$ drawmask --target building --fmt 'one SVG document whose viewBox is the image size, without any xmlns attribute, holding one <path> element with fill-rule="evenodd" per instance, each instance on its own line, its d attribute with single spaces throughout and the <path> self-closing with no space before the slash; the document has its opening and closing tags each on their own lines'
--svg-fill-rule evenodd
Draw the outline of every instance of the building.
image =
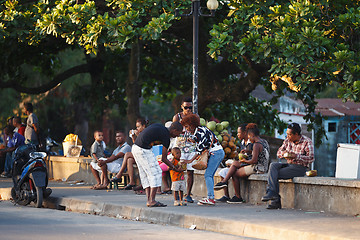
<svg viewBox="0 0 360 240">
<path fill-rule="evenodd" d="M 293 99 L 291 93 L 288 93 L 283 96 L 279 97 L 278 101 L 275 105 L 271 106 L 279 112 L 279 118 L 286 123 L 289 124 L 294 122 L 300 124 L 302 129 L 302 133 L 312 139 L 312 132 L 307 132 L 307 123 L 303 117 L 306 115 L 305 111 L 305 107 L 301 101 Z M 263 86 L 260 85 L 250 94 L 254 97 L 260 100 L 269 101 L 275 94 L 270 94 L 266 92 Z M 275 138 L 286 139 L 286 128 L 283 133 L 279 133 L 275 130 Z"/>
<path fill-rule="evenodd" d="M 316 160 L 313 165 L 313 169 L 317 170 L 319 176 L 334 177 L 336 168 L 337 146 L 340 143 L 345 143 L 360 144 L 360 103 L 348 102 L 343 103 L 341 99 L 325 98 L 323 99 L 315 99 L 318 103 L 315 111 L 324 117 L 323 125 L 326 135 L 321 139 L 323 144 L 314 147 Z M 287 123 L 295 122 L 301 125 L 303 134 L 310 137 L 315 143 L 313 133 L 307 131 L 307 123 L 304 119 L 305 114 L 305 107 L 301 101 L 294 99 L 287 95 L 285 95 L 280 97 L 277 104 L 272 107 L 278 110 L 280 119 Z M 262 86 L 258 86 L 252 93 L 251 95 L 261 100 L 269 101 L 272 97 L 272 95 L 267 93 Z M 286 131 L 282 134 L 276 133 L 275 138 L 285 139 L 286 135 Z"/>
<path fill-rule="evenodd" d="M 330 99 L 326 98 L 324 99 L 315 99 L 318 103 L 315 111 L 324 117 L 323 124 L 326 134 L 322 139 L 322 144 L 318 147 L 315 148 L 315 158 L 314 169 L 318 170 L 318 175 L 325 176 L 334 177 L 336 168 L 337 144 L 340 143 L 345 143 L 360 144 L 360 103 L 348 102 L 343 103 L 341 99 Z"/>
</svg>

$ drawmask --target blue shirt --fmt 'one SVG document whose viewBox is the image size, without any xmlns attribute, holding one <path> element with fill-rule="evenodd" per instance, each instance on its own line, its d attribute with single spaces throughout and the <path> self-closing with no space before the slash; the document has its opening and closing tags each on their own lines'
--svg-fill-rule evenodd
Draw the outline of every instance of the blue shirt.
<svg viewBox="0 0 360 240">
<path fill-rule="evenodd" d="M 22 145 L 24 145 L 25 140 L 24 136 L 23 136 L 20 134 L 16 132 L 14 134 L 13 132 L 13 136 L 10 140 L 10 138 L 8 135 L 8 140 L 7 147 L 11 148 L 12 147 L 16 147 L 16 148 Z"/>
<path fill-rule="evenodd" d="M 125 153 L 130 152 L 131 152 L 131 146 L 129 145 L 125 142 L 125 143 L 120 146 L 119 146 L 113 151 L 112 155 L 116 156 L 118 154 L 121 152 L 125 154 Z M 119 158 L 112 162 L 120 163 L 118 164 L 122 165 L 123 159 L 124 158 Z"/>
</svg>

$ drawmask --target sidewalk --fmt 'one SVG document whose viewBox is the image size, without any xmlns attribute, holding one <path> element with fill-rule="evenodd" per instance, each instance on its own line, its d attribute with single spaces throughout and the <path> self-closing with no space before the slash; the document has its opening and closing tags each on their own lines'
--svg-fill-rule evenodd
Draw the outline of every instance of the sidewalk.
<svg viewBox="0 0 360 240">
<path fill-rule="evenodd" d="M 290 209 L 274 210 L 267 210 L 262 206 L 256 206 L 248 204 L 236 204 L 218 203 L 214 206 L 199 206 L 195 203 L 180 207 L 173 206 L 173 195 L 157 195 L 156 199 L 168 205 L 164 208 L 150 208 L 146 207 L 145 195 L 136 195 L 133 191 L 117 190 L 91 190 L 88 186 L 55 182 L 50 182 L 49 185 L 53 190 L 50 201 L 45 204 L 49 206 L 57 204 L 69 211 L 73 211 L 150 222 L 158 224 L 167 224 L 187 228 L 195 224 L 197 229 L 263 239 L 341 239 L 360 239 L 360 217 L 342 216 L 316 212 L 308 212 Z M 11 179 L 0 179 L 0 194 L 4 200 L 10 195 Z"/>
</svg>

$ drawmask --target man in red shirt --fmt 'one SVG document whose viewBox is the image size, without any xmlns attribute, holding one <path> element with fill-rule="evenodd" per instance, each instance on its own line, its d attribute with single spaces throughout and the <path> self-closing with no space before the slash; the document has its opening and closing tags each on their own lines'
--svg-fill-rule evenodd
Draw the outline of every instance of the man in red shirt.
<svg viewBox="0 0 360 240">
<path fill-rule="evenodd" d="M 25 129 L 25 125 L 23 123 L 22 125 L 21 118 L 19 117 L 14 117 L 13 119 L 13 123 L 12 121 L 14 128 L 15 126 L 15 130 L 13 131 L 17 132 L 23 136 L 24 136 Z"/>
<path fill-rule="evenodd" d="M 282 145 L 279 149 L 277 153 L 277 158 L 285 158 L 287 161 L 287 163 L 271 163 L 269 168 L 268 177 L 268 184 L 267 188 L 266 195 L 262 197 L 262 201 L 266 202 L 272 200 L 272 202 L 268 205 L 267 209 L 277 209 L 281 208 L 281 201 L 279 193 L 279 184 L 278 179 L 291 179 L 295 177 L 301 177 L 305 175 L 307 169 L 314 160 L 314 151 L 313 144 L 311 139 L 301 134 L 301 128 L 299 124 L 295 123 L 288 124 L 287 132 L 287 136 Z"/>
</svg>

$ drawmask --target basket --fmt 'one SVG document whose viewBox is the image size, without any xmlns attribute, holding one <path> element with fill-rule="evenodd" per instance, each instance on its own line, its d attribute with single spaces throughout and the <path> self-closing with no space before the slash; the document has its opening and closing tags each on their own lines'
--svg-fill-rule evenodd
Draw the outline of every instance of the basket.
<svg viewBox="0 0 360 240">
<path fill-rule="evenodd" d="M 69 157 L 79 157 L 82 149 L 82 145 L 75 145 L 75 142 L 71 141 L 69 142 L 63 142 L 63 148 L 64 156 Z"/>
</svg>

